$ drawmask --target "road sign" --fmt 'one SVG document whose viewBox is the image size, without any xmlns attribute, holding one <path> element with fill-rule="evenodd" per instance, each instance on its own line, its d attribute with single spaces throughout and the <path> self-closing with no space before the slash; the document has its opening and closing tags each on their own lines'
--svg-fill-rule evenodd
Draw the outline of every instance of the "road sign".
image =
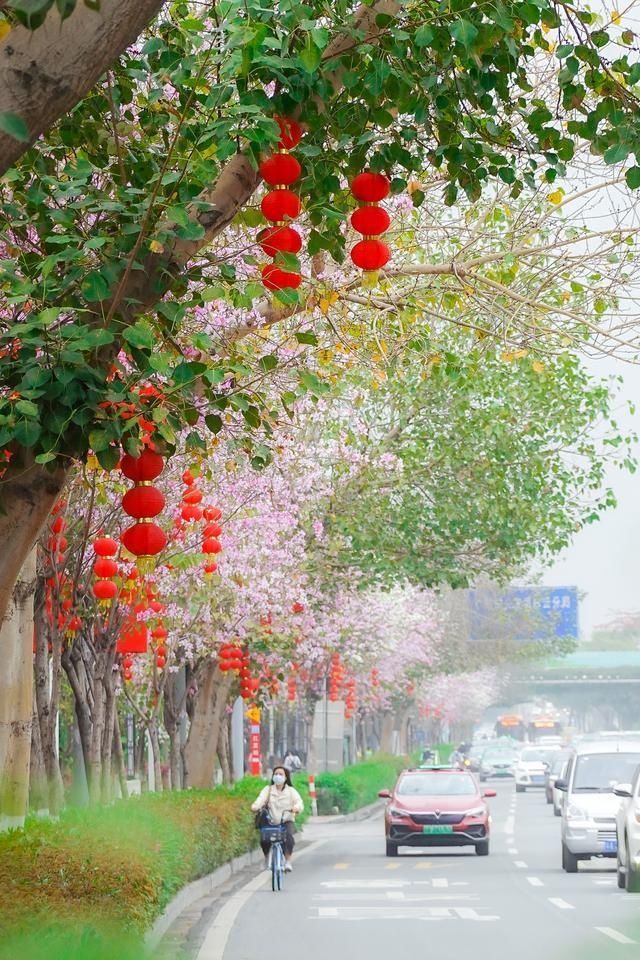
<svg viewBox="0 0 640 960">
<path fill-rule="evenodd" d="M 470 634 L 472 640 L 492 640 L 503 638 L 519 642 L 527 642 L 578 637 L 578 591 L 576 586 L 550 587 L 512 587 L 504 591 L 482 590 L 469 590 Z"/>
</svg>

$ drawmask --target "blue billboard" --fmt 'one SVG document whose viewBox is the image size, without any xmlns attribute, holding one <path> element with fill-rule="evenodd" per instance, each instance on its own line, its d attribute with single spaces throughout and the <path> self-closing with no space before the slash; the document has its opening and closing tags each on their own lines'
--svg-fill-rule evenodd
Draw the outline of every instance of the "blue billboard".
<svg viewBox="0 0 640 960">
<path fill-rule="evenodd" d="M 576 586 L 557 587 L 516 587 L 505 590 L 469 590 L 470 634 L 472 640 L 505 638 L 520 642 L 530 642 L 553 639 L 578 638 L 578 591 Z"/>
</svg>

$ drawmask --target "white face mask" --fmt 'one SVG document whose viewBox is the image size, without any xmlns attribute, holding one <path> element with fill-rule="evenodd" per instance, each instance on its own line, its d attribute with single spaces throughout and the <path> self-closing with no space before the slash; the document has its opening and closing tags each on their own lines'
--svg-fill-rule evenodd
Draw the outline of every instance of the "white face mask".
<svg viewBox="0 0 640 960">
<path fill-rule="evenodd" d="M 276 786 L 281 786 L 285 783 L 286 777 L 282 774 L 275 774 L 273 777 L 273 781 Z"/>
</svg>

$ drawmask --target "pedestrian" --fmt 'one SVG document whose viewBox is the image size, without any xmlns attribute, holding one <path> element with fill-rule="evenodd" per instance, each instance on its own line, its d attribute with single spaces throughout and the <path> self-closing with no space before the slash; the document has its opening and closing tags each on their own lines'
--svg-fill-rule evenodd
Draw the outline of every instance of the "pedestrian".
<svg viewBox="0 0 640 960">
<path fill-rule="evenodd" d="M 278 765 L 274 768 L 270 784 L 264 788 L 251 806 L 251 810 L 255 813 L 266 809 L 271 824 L 276 825 L 284 823 L 285 827 L 284 847 L 285 853 L 285 872 L 291 872 L 292 868 L 291 859 L 295 844 L 294 835 L 294 824 L 295 816 L 303 812 L 304 808 L 303 800 L 297 790 L 292 785 L 289 770 L 282 765 Z M 265 858 L 265 868 L 269 869 L 269 861 L 270 843 L 261 841 L 261 845 Z"/>
<path fill-rule="evenodd" d="M 291 773 L 299 771 L 303 767 L 299 755 L 291 750 L 288 750 L 283 762 L 284 767 Z"/>
</svg>

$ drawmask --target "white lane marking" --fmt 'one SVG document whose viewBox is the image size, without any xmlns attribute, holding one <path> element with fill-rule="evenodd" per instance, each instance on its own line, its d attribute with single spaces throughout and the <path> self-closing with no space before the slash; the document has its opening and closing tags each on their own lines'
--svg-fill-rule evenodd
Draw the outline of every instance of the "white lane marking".
<svg viewBox="0 0 640 960">
<path fill-rule="evenodd" d="M 333 918 L 338 917 L 338 908 L 334 907 L 319 907 L 318 910 L 318 916 L 321 918 Z"/>
<path fill-rule="evenodd" d="M 392 900 L 405 900 L 405 892 L 401 891 L 387 891 L 386 898 Z"/>
<path fill-rule="evenodd" d="M 516 856 L 518 855 L 518 849 L 514 847 L 510 847 L 507 851 L 509 855 Z"/>
<path fill-rule="evenodd" d="M 504 826 L 504 830 L 505 834 L 513 836 L 515 829 L 515 819 L 512 815 L 507 818 Z"/>
<path fill-rule="evenodd" d="M 617 883 L 615 878 L 592 878 L 592 882 L 597 885 L 602 885 L 611 886 Z"/>
<path fill-rule="evenodd" d="M 526 877 L 529 884 L 535 887 L 541 887 L 545 885 L 542 880 L 536 877 Z"/>
<path fill-rule="evenodd" d="M 448 879 L 444 878 L 434 878 L 432 881 L 432 885 L 435 889 L 436 887 L 440 888 L 444 888 L 448 887 L 449 883 Z"/>
<path fill-rule="evenodd" d="M 548 897 L 550 903 L 560 909 L 575 909 L 575 907 L 567 902 L 561 898 Z"/>
<path fill-rule="evenodd" d="M 515 867 L 521 869 L 527 869 L 528 867 L 527 863 L 523 861 L 513 861 Z"/>
<path fill-rule="evenodd" d="M 411 886 L 411 881 L 407 880 L 377 879 L 370 880 L 364 879 L 361 880 L 353 879 L 326 881 L 321 882 L 321 886 L 330 889 L 398 889 L 404 887 Z"/>
<path fill-rule="evenodd" d="M 336 907 L 332 908 L 312 907 L 311 919 L 369 920 L 447 920 L 496 921 L 501 918 L 496 915 L 482 915 L 474 907 L 430 907 L 403 905 L 396 906 L 360 907 Z"/>
<path fill-rule="evenodd" d="M 271 879 L 269 874 L 263 870 L 259 875 L 253 878 L 231 897 L 222 907 L 207 931 L 204 941 L 197 955 L 197 960 L 223 960 L 226 947 L 231 931 L 239 913 L 253 894 Z M 319 840 L 312 843 L 297 854 L 296 860 L 326 844 L 327 840 Z"/>
<path fill-rule="evenodd" d="M 611 939 L 619 943 L 626 944 L 634 944 L 637 942 L 612 928 L 606 927 L 595 927 L 596 930 Z"/>
</svg>

